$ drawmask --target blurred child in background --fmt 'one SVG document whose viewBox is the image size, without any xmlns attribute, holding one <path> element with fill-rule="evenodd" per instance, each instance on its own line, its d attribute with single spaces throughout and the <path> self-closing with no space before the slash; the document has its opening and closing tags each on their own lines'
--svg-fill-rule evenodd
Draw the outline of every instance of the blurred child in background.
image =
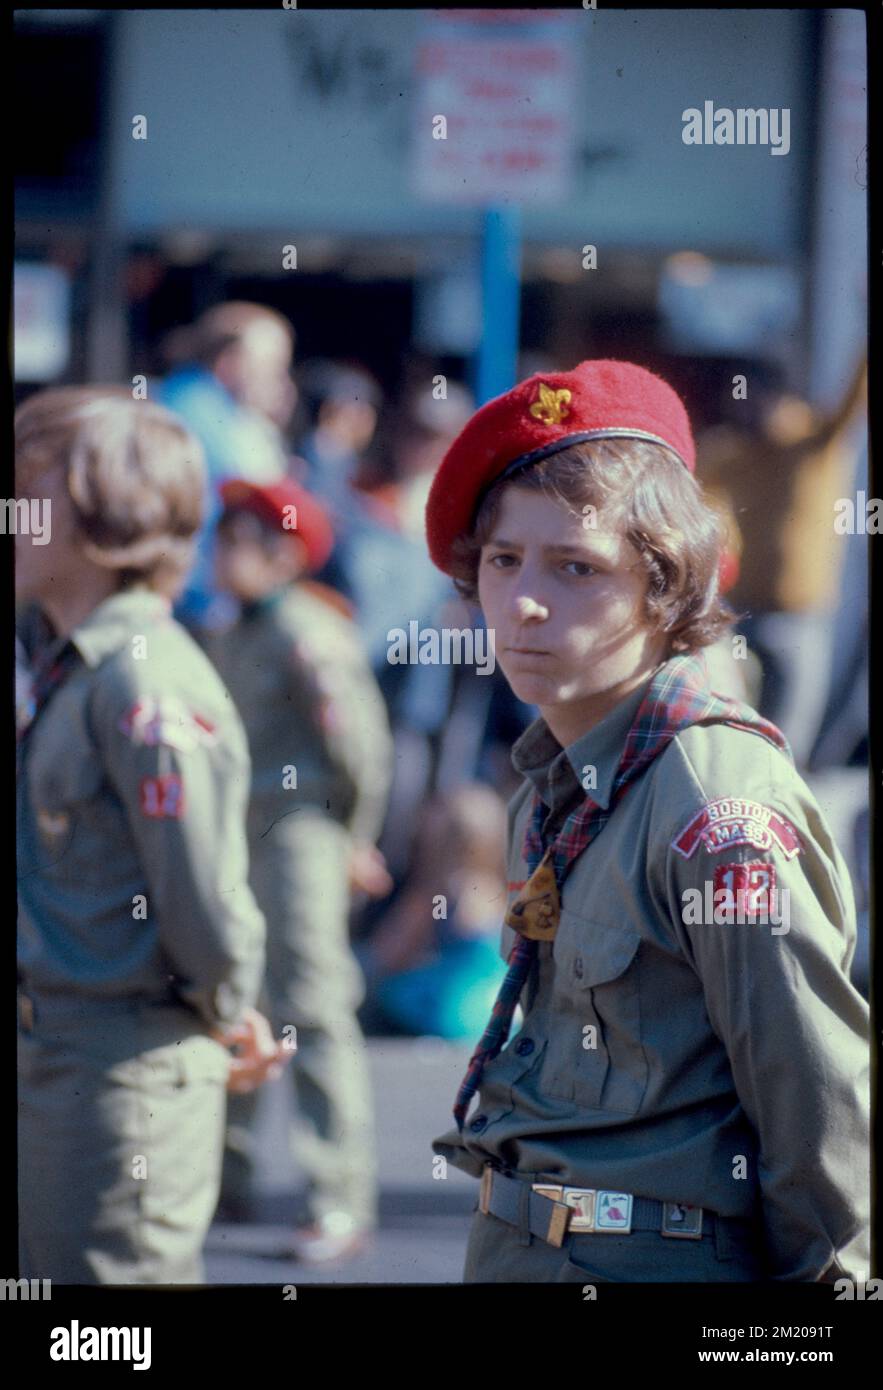
<svg viewBox="0 0 883 1390">
<path fill-rule="evenodd" d="M 434 1035 L 450 1039 L 471 1038 L 484 1022 L 506 969 L 499 953 L 499 916 L 507 895 L 502 851 L 506 820 L 505 802 L 488 785 L 473 783 L 434 797 L 423 809 L 418 825 L 413 870 L 402 894 L 369 940 L 360 947 L 360 958 L 373 988 L 374 999 L 394 1026 L 406 1034 Z"/>
<path fill-rule="evenodd" d="M 304 580 L 305 572 L 318 570 L 328 556 L 333 539 L 330 519 L 321 504 L 291 479 L 266 487 L 235 479 L 222 485 L 216 556 L 217 582 L 240 602 L 240 617 L 228 631 L 212 635 L 206 643 L 243 717 L 252 754 L 253 782 L 248 824 L 251 884 L 267 919 L 267 1008 L 282 1033 L 296 1031 L 300 1069 L 294 1091 L 301 1124 L 293 1132 L 293 1152 L 307 1179 L 307 1220 L 294 1231 L 293 1254 L 310 1263 L 343 1258 L 361 1249 L 378 1218 L 372 1104 L 366 1051 L 356 1015 L 365 984 L 349 943 L 350 894 L 353 886 L 381 896 L 393 886 L 375 842 L 384 821 L 393 750 L 385 710 L 353 623 L 344 616 L 338 598 Z M 254 1099 L 243 1095 L 230 1104 L 224 1199 L 231 1210 L 248 1202 L 252 1176 Z"/>
</svg>

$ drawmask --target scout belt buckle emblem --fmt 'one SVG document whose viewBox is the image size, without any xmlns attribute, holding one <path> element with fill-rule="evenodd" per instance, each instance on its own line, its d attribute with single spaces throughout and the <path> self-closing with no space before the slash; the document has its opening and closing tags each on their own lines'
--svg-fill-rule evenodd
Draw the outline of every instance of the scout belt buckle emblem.
<svg viewBox="0 0 883 1390">
<path fill-rule="evenodd" d="M 633 1195 L 611 1190 L 599 1190 L 597 1194 L 594 1231 L 598 1232 L 631 1233 Z"/>
<path fill-rule="evenodd" d="M 664 1201 L 661 1234 L 667 1237 L 701 1239 L 702 1235 L 703 1207 L 681 1203 Z"/>
<path fill-rule="evenodd" d="M 578 1232 L 593 1231 L 594 1225 L 596 1198 L 597 1194 L 594 1190 L 586 1189 L 570 1188 L 564 1190 L 563 1199 L 565 1204 L 573 1209 L 568 1225 L 569 1232 Z"/>
<path fill-rule="evenodd" d="M 548 1239 L 551 1244 L 560 1245 L 565 1233 L 631 1233 L 633 1195 L 611 1190 L 599 1190 L 540 1183 L 534 1183 L 533 1190 L 555 1202 L 558 1208 L 551 1216 Z"/>
</svg>

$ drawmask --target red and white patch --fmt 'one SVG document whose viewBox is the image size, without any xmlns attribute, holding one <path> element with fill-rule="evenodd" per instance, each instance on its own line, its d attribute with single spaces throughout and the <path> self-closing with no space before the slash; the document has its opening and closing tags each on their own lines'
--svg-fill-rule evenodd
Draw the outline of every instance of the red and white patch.
<svg viewBox="0 0 883 1390">
<path fill-rule="evenodd" d="M 757 914 L 771 916 L 775 908 L 776 871 L 773 865 L 764 861 L 724 864 L 715 867 L 713 881 L 714 905 L 721 910 L 749 916 Z M 717 897 L 720 891 L 726 893 L 726 897 Z"/>
<path fill-rule="evenodd" d="M 798 832 L 788 820 L 773 810 L 755 801 L 737 797 L 723 797 L 711 802 L 699 811 L 671 843 L 671 847 L 688 860 L 702 843 L 709 853 L 719 853 L 735 845 L 746 844 L 760 850 L 779 849 L 787 860 L 794 858 L 803 848 Z"/>
<path fill-rule="evenodd" d="M 141 746 L 164 746 L 188 752 L 203 744 L 213 744 L 216 740 L 216 729 L 214 724 L 176 698 L 168 696 L 158 697 L 147 696 L 131 707 L 119 721 L 119 729 L 135 744 Z"/>
<path fill-rule="evenodd" d="M 182 779 L 178 773 L 143 777 L 140 783 L 140 805 L 143 814 L 149 818 L 181 818 L 184 811 L 184 796 Z"/>
</svg>

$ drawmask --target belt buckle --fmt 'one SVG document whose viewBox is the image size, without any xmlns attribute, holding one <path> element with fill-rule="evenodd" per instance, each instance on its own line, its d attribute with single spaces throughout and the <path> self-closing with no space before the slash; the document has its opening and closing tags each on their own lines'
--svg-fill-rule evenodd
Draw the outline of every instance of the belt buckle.
<svg viewBox="0 0 883 1390">
<path fill-rule="evenodd" d="M 533 1191 L 554 1201 L 561 1201 L 561 1197 L 563 1189 L 561 1184 L 552 1184 L 540 1182 L 535 1182 L 531 1185 Z"/>
<path fill-rule="evenodd" d="M 479 1209 L 481 1213 L 487 1215 L 489 1212 L 489 1203 L 493 1178 L 493 1166 L 489 1163 L 484 1166 L 480 1183 L 479 1202 Z"/>
<path fill-rule="evenodd" d="M 531 1185 L 533 1191 L 551 1201 L 553 1205 L 550 1215 L 548 1228 L 544 1237 L 547 1242 L 557 1248 L 562 1246 L 573 1216 L 573 1210 L 562 1199 L 562 1193 L 567 1190 L 559 1184 L 552 1184 L 534 1181 Z"/>
<path fill-rule="evenodd" d="M 595 1218 L 597 1190 L 574 1187 L 565 1187 L 563 1191 L 563 1200 L 565 1204 L 573 1209 L 568 1228 L 570 1232 L 592 1232 L 596 1229 L 595 1224 Z"/>
<path fill-rule="evenodd" d="M 633 1209 L 633 1195 L 617 1190 L 603 1190 L 599 1189 L 596 1196 L 595 1209 L 595 1223 L 593 1229 L 595 1233 L 630 1234 Z"/>
<path fill-rule="evenodd" d="M 574 1213 L 570 1221 L 570 1230 L 574 1232 L 630 1234 L 633 1209 L 633 1195 L 617 1190 L 564 1187 L 563 1192 L 563 1202 L 572 1208 Z"/>
<path fill-rule="evenodd" d="M 663 1205 L 663 1213 L 661 1233 L 664 1237 L 698 1240 L 702 1238 L 703 1208 L 684 1203 L 665 1201 Z"/>
<path fill-rule="evenodd" d="M 554 1212 L 550 1222 L 550 1231 L 565 1233 L 597 1233 L 630 1234 L 633 1209 L 633 1195 L 618 1190 L 578 1188 L 574 1186 L 533 1183 L 533 1190 L 555 1202 L 562 1213 Z M 560 1244 L 561 1240 L 554 1240 L 549 1236 L 550 1244 Z"/>
</svg>

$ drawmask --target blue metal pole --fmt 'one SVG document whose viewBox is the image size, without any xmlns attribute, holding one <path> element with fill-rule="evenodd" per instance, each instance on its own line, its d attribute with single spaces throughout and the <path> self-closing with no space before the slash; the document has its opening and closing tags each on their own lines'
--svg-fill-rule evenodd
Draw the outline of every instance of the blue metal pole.
<svg viewBox="0 0 883 1390">
<path fill-rule="evenodd" d="M 521 238 L 521 209 L 516 205 L 511 204 L 487 208 L 484 214 L 481 255 L 482 305 L 482 333 L 474 367 L 474 388 L 479 405 L 507 390 L 516 382 L 519 336 Z"/>
</svg>

